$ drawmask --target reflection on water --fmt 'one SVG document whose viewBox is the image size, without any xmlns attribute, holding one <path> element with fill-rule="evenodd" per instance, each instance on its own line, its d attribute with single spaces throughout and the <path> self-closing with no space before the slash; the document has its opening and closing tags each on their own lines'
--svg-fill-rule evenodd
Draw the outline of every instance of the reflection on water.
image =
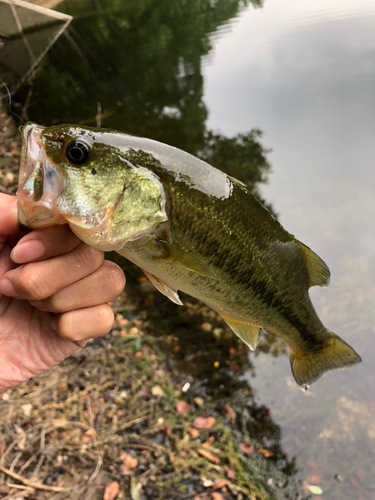
<svg viewBox="0 0 375 500">
<path fill-rule="evenodd" d="M 224 133 L 232 133 L 254 122 L 266 133 L 266 140 L 274 148 L 269 157 L 274 171 L 269 186 L 261 187 L 265 197 L 271 200 L 285 227 L 310 246 L 328 263 L 332 273 L 331 285 L 325 290 L 311 289 L 311 295 L 323 323 L 342 336 L 362 355 L 363 363 L 346 371 L 328 373 L 306 393 L 301 393 L 292 381 L 284 359 L 259 354 L 254 362 L 257 376 L 250 381 L 258 391 L 259 398 L 269 406 L 276 421 L 281 425 L 285 451 L 298 454 L 297 464 L 302 468 L 305 477 L 319 478 L 323 499 L 375 499 L 375 436 L 374 432 L 375 390 L 374 370 L 375 296 L 375 234 L 372 216 L 375 212 L 374 189 L 375 75 L 374 34 L 375 5 L 365 1 L 327 2 L 301 2 L 268 0 L 262 11 L 247 11 L 242 15 L 231 34 L 220 37 L 215 48 L 215 55 L 204 68 L 206 87 L 205 101 L 210 111 L 209 126 L 218 127 Z M 221 99 L 225 91 L 227 100 Z"/>
<path fill-rule="evenodd" d="M 374 372 L 371 365 L 374 358 L 375 239 L 373 225 L 374 202 L 375 62 L 373 49 L 375 12 L 365 0 L 347 0 L 338 4 L 319 1 L 302 2 L 268 0 L 262 9 L 254 9 L 254 4 L 232 0 L 178 2 L 147 0 L 119 3 L 114 0 L 87 1 L 62 3 L 61 9 L 75 16 L 68 42 L 58 41 L 31 85 L 16 95 L 22 103 L 31 88 L 32 96 L 26 111 L 31 119 L 47 125 L 60 122 L 97 123 L 138 135 L 154 138 L 199 155 L 247 183 L 256 192 L 261 184 L 264 197 L 273 204 L 286 228 L 311 247 L 329 264 L 333 278 L 327 290 L 312 290 L 311 294 L 322 322 L 345 339 L 362 355 L 363 364 L 346 370 L 327 374 L 304 394 L 292 381 L 284 346 L 272 337 L 264 337 L 257 354 L 249 359 L 217 319 L 198 311 L 192 319 L 187 311 L 165 303 L 163 297 L 155 299 L 155 324 L 168 333 L 180 368 L 208 381 L 207 388 L 215 397 L 252 398 L 251 386 L 257 390 L 258 408 L 270 407 L 273 420 L 282 427 L 271 426 L 276 449 L 279 438 L 289 456 L 297 455 L 300 478 L 321 487 L 323 500 L 353 499 L 370 500 L 375 497 Z M 269 186 L 263 186 L 270 169 L 269 160 L 273 168 Z M 272 153 L 262 145 L 262 141 L 273 148 Z M 212 369 L 215 360 L 220 368 Z"/>
</svg>

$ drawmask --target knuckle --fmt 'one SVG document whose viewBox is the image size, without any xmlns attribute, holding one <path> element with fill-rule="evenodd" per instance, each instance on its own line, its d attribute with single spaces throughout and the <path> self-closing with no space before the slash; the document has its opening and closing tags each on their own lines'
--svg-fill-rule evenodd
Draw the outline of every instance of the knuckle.
<svg viewBox="0 0 375 500">
<path fill-rule="evenodd" d="M 48 290 L 46 285 L 40 277 L 36 273 L 29 271 L 24 270 L 19 277 L 19 286 L 26 298 L 36 300 L 42 300 L 48 298 Z"/>
<path fill-rule="evenodd" d="M 81 243 L 77 248 L 77 251 L 72 252 L 72 264 L 74 267 L 92 270 L 98 269 L 102 265 L 104 258 L 103 252 L 99 250 L 89 246 L 85 243 Z"/>
<path fill-rule="evenodd" d="M 56 313 L 63 313 L 65 309 L 63 304 L 59 298 L 59 294 L 55 294 L 43 301 L 44 310 L 49 312 Z"/>
</svg>

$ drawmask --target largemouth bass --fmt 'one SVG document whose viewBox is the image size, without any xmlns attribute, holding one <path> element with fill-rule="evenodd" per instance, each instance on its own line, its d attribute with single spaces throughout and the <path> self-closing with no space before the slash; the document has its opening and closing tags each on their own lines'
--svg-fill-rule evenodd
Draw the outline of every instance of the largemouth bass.
<svg viewBox="0 0 375 500">
<path fill-rule="evenodd" d="M 67 222 L 73 232 L 86 243 L 104 251 L 115 250 L 140 267 L 159 291 L 178 304 L 182 304 L 178 294 L 179 290 L 196 297 L 218 312 L 235 333 L 254 351 L 260 326 L 285 340 L 289 347 L 291 369 L 297 384 L 304 386 L 316 381 L 325 371 L 353 365 L 361 361 L 359 355 L 342 339 L 325 328 L 318 317 L 309 298 L 308 288 L 315 285 L 326 286 L 329 282 L 330 274 L 327 266 L 313 251 L 287 232 L 269 212 L 247 189 L 245 185 L 206 163 L 182 151 L 155 141 L 106 130 L 70 125 L 43 127 L 30 123 L 23 126 L 23 142 L 18 195 L 19 223 L 33 229 Z"/>
</svg>

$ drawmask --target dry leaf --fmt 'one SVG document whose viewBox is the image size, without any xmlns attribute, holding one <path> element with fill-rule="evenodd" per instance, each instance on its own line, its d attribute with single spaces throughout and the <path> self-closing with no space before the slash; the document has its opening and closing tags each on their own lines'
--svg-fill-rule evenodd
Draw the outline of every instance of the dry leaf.
<svg viewBox="0 0 375 500">
<path fill-rule="evenodd" d="M 113 482 L 107 484 L 105 488 L 104 497 L 103 495 L 103 500 L 114 500 L 117 496 L 119 492 L 119 484 L 117 481 L 113 481 Z"/>
<path fill-rule="evenodd" d="M 215 424 L 216 420 L 212 417 L 204 417 L 198 416 L 194 421 L 192 425 L 196 428 L 199 429 L 207 429 L 211 427 Z"/>
<path fill-rule="evenodd" d="M 226 475 L 228 479 L 235 479 L 236 475 L 235 476 L 235 472 L 232 468 L 226 467 L 225 469 Z"/>
<path fill-rule="evenodd" d="M 210 495 L 212 495 L 212 500 L 224 500 L 223 496 L 220 494 L 216 492 L 214 492 Z"/>
<path fill-rule="evenodd" d="M 219 449 L 212 447 L 212 443 L 211 441 L 207 441 L 203 443 L 202 446 L 206 448 L 210 448 L 211 451 L 215 453 L 220 453 L 220 449 Z"/>
<path fill-rule="evenodd" d="M 230 418 L 230 422 L 233 424 L 234 423 L 236 419 L 236 415 L 234 410 L 230 407 L 227 405 L 225 405 L 224 408 Z"/>
<path fill-rule="evenodd" d="M 220 489 L 224 487 L 228 482 L 227 479 L 223 479 L 219 480 L 215 480 L 213 487 L 213 489 Z"/>
<path fill-rule="evenodd" d="M 131 473 L 131 469 L 137 468 L 138 464 L 138 460 L 122 450 L 121 450 L 119 458 L 123 462 L 121 466 L 120 467 L 120 471 L 122 475 L 130 475 Z"/>
<path fill-rule="evenodd" d="M 211 462 L 217 465 L 220 464 L 220 459 L 214 455 L 207 451 L 201 448 L 197 450 L 199 454 L 207 459 Z"/>
<path fill-rule="evenodd" d="M 182 414 L 187 412 L 190 411 L 191 407 L 192 406 L 188 404 L 184 401 L 180 400 L 177 401 L 176 409 L 177 413 L 182 413 Z"/>
<path fill-rule="evenodd" d="M 254 447 L 248 443 L 240 443 L 239 446 L 241 450 L 244 454 L 252 454 L 254 451 Z"/>
<path fill-rule="evenodd" d="M 265 457 L 265 458 L 269 458 L 275 455 L 275 453 L 269 450 L 264 449 L 259 447 L 256 448 L 258 452 L 259 453 Z"/>
<path fill-rule="evenodd" d="M 81 442 L 85 444 L 86 443 L 88 443 L 94 440 L 95 436 L 95 431 L 93 428 L 89 428 L 81 437 Z"/>
<path fill-rule="evenodd" d="M 199 436 L 199 432 L 198 430 L 193 428 L 189 428 L 188 431 L 189 434 L 194 438 L 198 438 Z"/>
<path fill-rule="evenodd" d="M 321 478 L 319 474 L 315 473 L 310 473 L 306 478 L 306 482 L 309 484 L 318 484 L 321 482 Z"/>
</svg>

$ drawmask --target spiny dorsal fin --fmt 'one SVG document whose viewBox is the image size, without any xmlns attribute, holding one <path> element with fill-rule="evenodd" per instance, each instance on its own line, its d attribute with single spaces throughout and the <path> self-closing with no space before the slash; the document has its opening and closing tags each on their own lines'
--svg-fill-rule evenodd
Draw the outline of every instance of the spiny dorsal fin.
<svg viewBox="0 0 375 500">
<path fill-rule="evenodd" d="M 299 241 L 295 240 L 302 251 L 306 265 L 308 270 L 310 281 L 309 287 L 313 286 L 318 285 L 322 287 L 328 286 L 330 281 L 330 272 L 328 267 L 322 259 L 314 252 L 308 247 Z"/>
<path fill-rule="evenodd" d="M 175 289 L 159 278 L 158 278 L 150 273 L 142 269 L 142 270 L 147 277 L 155 287 L 158 290 L 163 294 L 168 297 L 171 301 L 179 305 L 183 305 L 183 304 L 178 295 L 178 293 L 176 289 Z"/>
<path fill-rule="evenodd" d="M 320 350 L 316 350 L 304 353 L 295 351 L 290 348 L 290 360 L 292 373 L 298 385 L 303 386 L 311 384 L 323 375 L 327 371 L 335 369 L 348 367 L 361 362 L 360 356 L 343 340 L 335 334 L 328 332 L 328 341 Z"/>
<path fill-rule="evenodd" d="M 228 325 L 244 342 L 248 345 L 251 350 L 255 350 L 257 343 L 259 331 L 260 326 L 251 323 L 239 320 L 235 318 L 229 316 L 221 315 L 224 320 Z"/>
<path fill-rule="evenodd" d="M 157 257 L 159 258 L 177 265 L 196 273 L 210 278 L 217 279 L 217 278 L 213 271 L 203 262 L 197 257 L 165 241 L 161 240 L 157 240 L 159 247 L 162 252 L 162 255 Z"/>
<path fill-rule="evenodd" d="M 247 185 L 241 181 L 233 177 L 228 175 L 228 177 L 232 182 L 242 186 L 246 188 L 247 188 Z"/>
</svg>

